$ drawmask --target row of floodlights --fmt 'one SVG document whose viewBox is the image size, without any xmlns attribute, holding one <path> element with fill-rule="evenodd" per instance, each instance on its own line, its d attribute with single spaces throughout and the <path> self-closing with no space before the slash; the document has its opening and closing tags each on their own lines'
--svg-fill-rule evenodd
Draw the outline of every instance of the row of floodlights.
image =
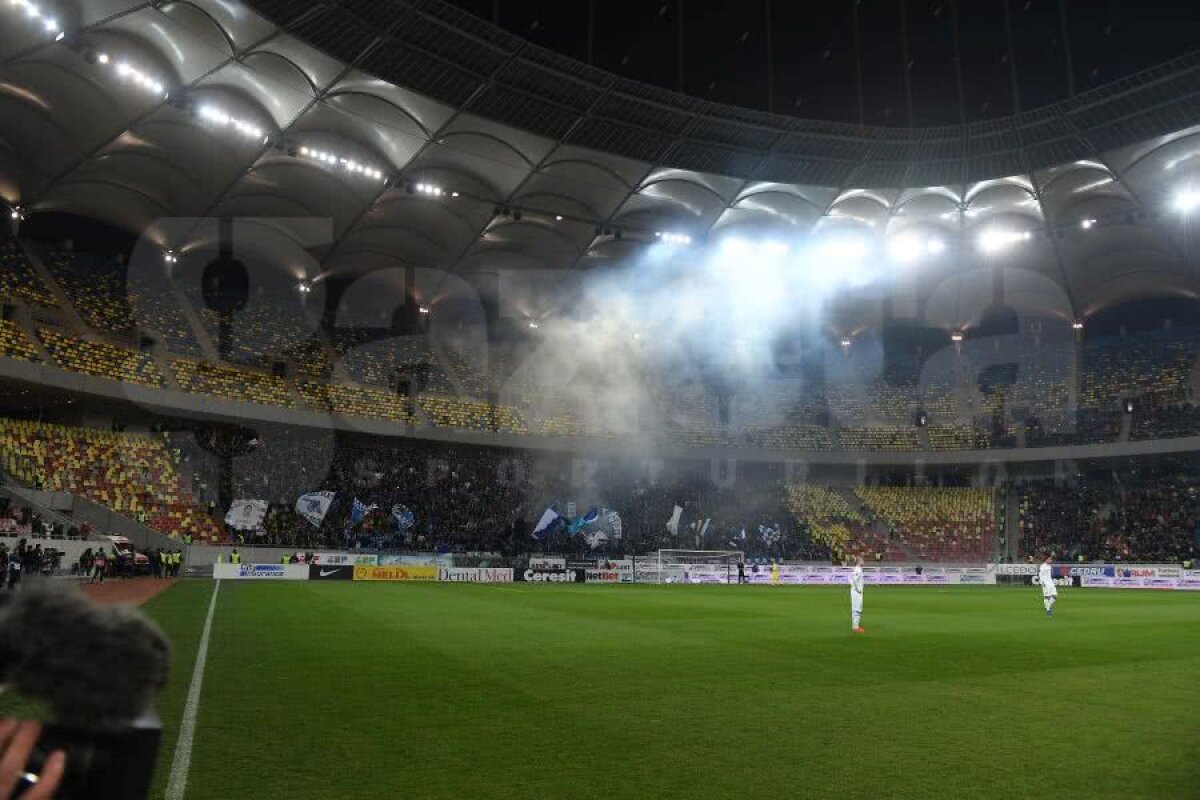
<svg viewBox="0 0 1200 800">
<path fill-rule="evenodd" d="M 386 175 L 380 170 L 331 152 L 305 147 L 300 148 L 299 153 L 302 157 L 311 158 L 329 165 L 342 168 L 347 171 L 375 179 L 384 180 Z"/>
<path fill-rule="evenodd" d="M 61 41 L 65 38 L 65 34 L 56 18 L 42 12 L 38 6 L 29 0 L 10 0 L 10 5 L 23 10 L 27 18 L 35 24 L 39 24 L 47 33 L 54 36 L 54 41 Z"/>
</svg>

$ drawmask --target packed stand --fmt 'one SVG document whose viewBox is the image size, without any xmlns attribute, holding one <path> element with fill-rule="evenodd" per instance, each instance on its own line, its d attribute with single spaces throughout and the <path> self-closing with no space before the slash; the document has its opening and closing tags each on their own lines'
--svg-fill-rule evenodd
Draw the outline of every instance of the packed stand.
<svg viewBox="0 0 1200 800">
<path fill-rule="evenodd" d="M 1200 558 L 1200 483 L 1192 466 L 1176 465 L 1125 473 L 1118 479 L 1111 474 L 1084 475 L 1069 484 L 1048 481 L 1031 484 L 1022 489 L 1020 511 L 1021 551 L 1025 556 L 1040 557 L 1048 553 L 1065 560 L 1144 562 L 1178 562 Z"/>
</svg>

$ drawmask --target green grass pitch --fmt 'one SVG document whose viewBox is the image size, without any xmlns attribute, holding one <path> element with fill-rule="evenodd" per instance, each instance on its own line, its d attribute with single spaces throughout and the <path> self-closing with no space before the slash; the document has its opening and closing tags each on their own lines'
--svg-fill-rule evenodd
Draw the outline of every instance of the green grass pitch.
<svg viewBox="0 0 1200 800">
<path fill-rule="evenodd" d="M 1200 594 L 1063 589 L 1055 619 L 1046 619 L 1035 589 L 867 587 L 864 636 L 850 633 L 848 591 L 842 588 L 762 587 L 283 584 L 224 582 L 216 609 L 187 796 L 192 800 L 236 798 L 713 798 L 758 797 L 852 798 L 1200 798 Z M 196 648 L 213 583 L 188 580 L 147 606 L 176 642 L 174 681 L 161 707 L 167 728 L 157 784 L 164 785 Z"/>
</svg>

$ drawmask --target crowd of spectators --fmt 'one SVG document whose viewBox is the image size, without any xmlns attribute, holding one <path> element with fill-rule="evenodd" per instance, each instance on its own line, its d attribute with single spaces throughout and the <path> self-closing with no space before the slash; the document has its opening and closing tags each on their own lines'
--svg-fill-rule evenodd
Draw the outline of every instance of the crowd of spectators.
<svg viewBox="0 0 1200 800">
<path fill-rule="evenodd" d="M 1175 562 L 1200 557 L 1200 480 L 1193 469 L 1183 463 L 1136 470 L 1117 476 L 1112 474 L 1084 475 L 1069 484 L 1046 481 L 1023 487 L 1020 508 L 1021 549 L 1024 554 L 1037 556 L 1049 552 L 1066 559 L 1142 562 Z"/>
</svg>

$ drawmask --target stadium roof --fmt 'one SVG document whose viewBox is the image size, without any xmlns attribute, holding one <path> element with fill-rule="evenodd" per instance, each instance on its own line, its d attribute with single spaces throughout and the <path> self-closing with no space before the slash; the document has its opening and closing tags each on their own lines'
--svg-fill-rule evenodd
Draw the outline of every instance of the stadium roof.
<svg viewBox="0 0 1200 800">
<path fill-rule="evenodd" d="M 285 0 L 149 3 L 120 0 L 44 3 L 18 0 L 0 7 L 0 196 L 24 214 L 56 210 L 83 214 L 146 233 L 163 248 L 182 250 L 203 243 L 208 227 L 163 224 L 163 218 L 274 217 L 258 225 L 264 242 L 286 241 L 313 254 L 320 268 L 296 267 L 299 280 L 406 265 L 447 269 L 469 276 L 504 268 L 567 269 L 608 264 L 664 231 L 700 238 L 732 233 L 787 237 L 850 227 L 881 239 L 907 231 L 943 237 L 956 264 L 986 262 L 979 240 L 1029 234 L 1003 258 L 1022 270 L 1006 284 L 1008 299 L 1073 319 L 1129 298 L 1197 294 L 1198 239 L 1173 202 L 1179 192 L 1200 191 L 1200 55 L 1186 56 L 1048 107 L 999 120 L 927 129 L 880 128 L 811 121 L 720 105 L 629 81 L 548 52 L 438 0 L 392 3 L 345 0 L 304 5 Z M 333 220 L 324 235 L 294 220 L 307 216 Z M 982 278 L 953 291 L 988 291 Z M 1045 281 L 1061 289 L 1049 302 Z"/>
</svg>

